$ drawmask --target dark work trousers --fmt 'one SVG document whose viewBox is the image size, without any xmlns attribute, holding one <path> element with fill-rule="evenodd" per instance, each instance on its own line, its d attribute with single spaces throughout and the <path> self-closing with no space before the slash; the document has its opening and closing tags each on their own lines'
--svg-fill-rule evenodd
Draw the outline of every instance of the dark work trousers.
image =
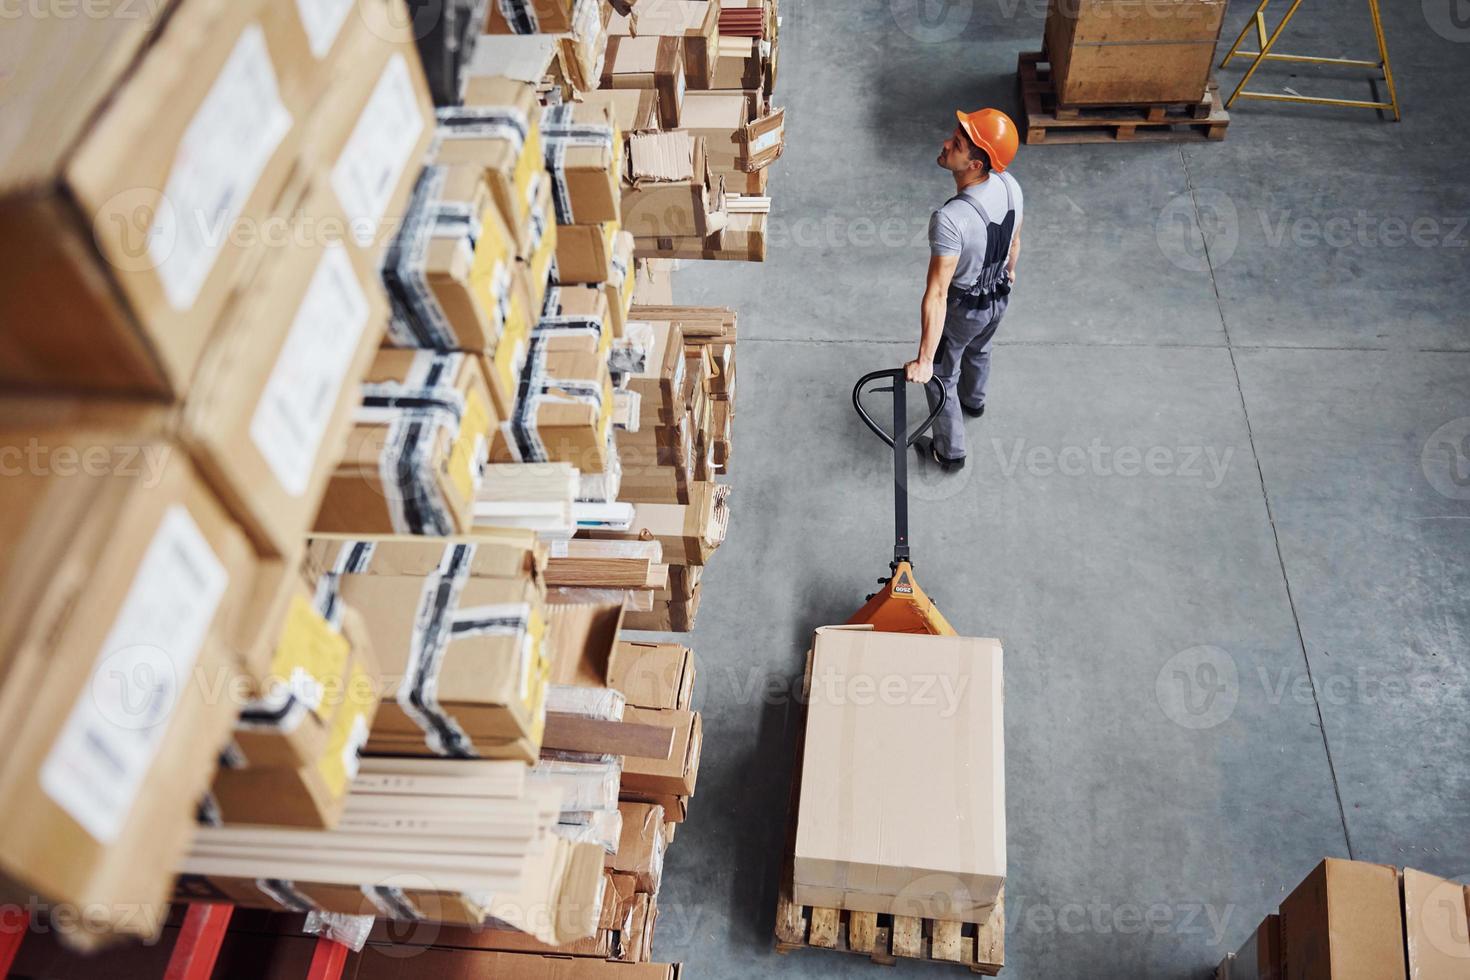
<svg viewBox="0 0 1470 980">
<path fill-rule="evenodd" d="M 1008 296 L 997 296 L 983 309 L 966 309 L 950 304 L 934 363 L 934 378 L 943 385 L 947 395 L 945 407 L 935 420 L 932 431 L 935 451 L 945 459 L 958 459 L 967 455 L 961 405 L 973 410 L 984 407 L 993 338 L 1008 304 Z M 938 395 L 932 384 L 926 387 L 931 412 L 938 401 Z"/>
</svg>

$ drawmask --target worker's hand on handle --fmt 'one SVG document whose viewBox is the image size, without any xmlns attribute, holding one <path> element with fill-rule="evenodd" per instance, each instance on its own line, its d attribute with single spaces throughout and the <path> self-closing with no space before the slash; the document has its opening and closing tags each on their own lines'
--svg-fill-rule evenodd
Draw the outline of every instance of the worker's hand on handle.
<svg viewBox="0 0 1470 980">
<path fill-rule="evenodd" d="M 933 362 L 916 359 L 905 363 L 905 378 L 909 383 L 925 384 L 933 378 Z"/>
</svg>

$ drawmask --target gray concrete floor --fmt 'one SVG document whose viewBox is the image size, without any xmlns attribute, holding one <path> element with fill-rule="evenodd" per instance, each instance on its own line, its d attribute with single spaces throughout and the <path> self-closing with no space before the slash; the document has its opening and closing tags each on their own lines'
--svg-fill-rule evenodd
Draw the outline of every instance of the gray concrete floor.
<svg viewBox="0 0 1470 980">
<path fill-rule="evenodd" d="M 1014 169 L 1028 196 L 1019 286 L 998 339 L 989 414 L 970 425 L 971 465 L 958 476 L 916 475 L 912 518 L 919 578 L 961 631 L 1005 641 L 1009 849 L 1009 978 L 1201 977 L 1324 855 L 1350 856 L 1458 876 L 1469 873 L 1470 583 L 1470 177 L 1470 28 L 1448 0 L 1384 5 L 1406 119 L 1395 125 L 1367 111 L 1242 103 L 1223 144 L 1023 147 Z M 913 356 L 927 214 L 953 190 L 932 160 L 958 106 L 1015 105 L 1015 54 L 1038 46 L 1043 0 L 785 0 L 778 101 L 789 108 L 788 151 L 774 167 L 770 257 L 764 265 L 692 264 L 675 278 L 680 301 L 737 305 L 741 319 L 732 534 L 707 573 L 696 646 L 707 742 L 699 792 L 668 861 L 655 953 L 704 977 L 835 976 L 880 968 L 824 951 L 775 956 L 771 936 L 796 716 L 789 697 L 812 627 L 846 618 L 885 570 L 891 544 L 890 459 L 852 414 L 847 393 L 858 375 Z M 1363 2 L 1309 2 L 1288 51 L 1365 57 L 1374 43 Z M 1373 88 L 1355 71 L 1270 68 L 1259 76 L 1262 87 L 1369 97 Z M 1251 11 L 1236 0 L 1225 28 L 1230 37 Z M 908 964 L 894 974 L 939 975 L 943 968 Z"/>
</svg>

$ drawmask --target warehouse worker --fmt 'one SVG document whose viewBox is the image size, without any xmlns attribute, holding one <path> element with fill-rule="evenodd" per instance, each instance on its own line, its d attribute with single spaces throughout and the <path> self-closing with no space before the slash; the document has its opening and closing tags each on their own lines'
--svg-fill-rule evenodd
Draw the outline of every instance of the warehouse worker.
<svg viewBox="0 0 1470 980">
<path fill-rule="evenodd" d="M 953 175 L 957 194 L 932 214 L 929 227 L 930 259 L 922 309 L 922 333 L 918 357 L 905 365 L 907 381 L 920 384 L 936 377 L 947 393 L 945 408 L 934 422 L 932 439 L 917 440 L 916 447 L 947 471 L 964 466 L 965 442 L 961 413 L 978 418 L 984 411 L 992 342 L 1014 284 L 1022 218 L 1022 192 L 1015 178 L 1005 172 L 1017 152 L 1018 134 L 1012 119 L 998 110 L 986 108 L 972 113 L 957 112 L 958 126 L 944 143 L 937 163 Z M 939 396 L 932 386 L 928 392 L 931 411 Z"/>
</svg>

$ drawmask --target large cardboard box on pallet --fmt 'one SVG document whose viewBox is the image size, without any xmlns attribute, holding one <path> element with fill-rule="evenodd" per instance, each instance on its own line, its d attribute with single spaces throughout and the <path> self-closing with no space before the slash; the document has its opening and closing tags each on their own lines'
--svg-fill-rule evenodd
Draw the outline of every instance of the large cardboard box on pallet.
<svg viewBox="0 0 1470 980">
<path fill-rule="evenodd" d="M 6 108 L 12 125 L 0 132 L 0 227 L 0 378 L 14 385 L 83 387 L 176 396 L 184 390 L 223 305 L 262 251 L 262 224 L 273 213 L 296 163 L 302 120 L 326 84 L 329 65 L 317 56 L 294 6 L 251 0 L 194 0 L 174 4 L 158 28 L 145 12 L 132 27 L 117 16 L 56 17 L 34 12 L 6 25 L 7 49 L 27 52 L 18 66 L 8 66 L 0 101 L 11 106 L 12 90 L 29 110 Z M 150 30 L 155 36 L 128 74 L 124 70 Z"/>
<path fill-rule="evenodd" d="M 161 922 L 147 913 L 167 897 L 172 871 L 187 845 L 196 801 L 206 788 L 239 708 L 240 654 L 232 642 L 258 570 L 251 546 L 196 472 L 183 448 L 158 438 L 153 406 L 119 405 L 108 420 L 15 426 L 16 413 L 2 412 L 0 444 L 32 462 L 0 483 L 0 531 L 8 545 L 0 554 L 0 732 L 7 749 L 0 761 L 0 897 L 25 903 L 27 895 L 77 908 L 85 927 L 75 935 L 96 940 L 102 931 L 150 935 Z"/>
<path fill-rule="evenodd" d="M 1320 863 L 1280 905 L 1280 916 L 1283 977 L 1292 980 L 1405 980 L 1404 932 L 1397 870 L 1391 866 L 1329 858 Z"/>
<path fill-rule="evenodd" d="M 816 632 L 794 861 L 794 899 L 797 904 L 983 924 L 998 900 L 1006 873 L 1002 651 L 997 640 L 884 633 L 861 627 L 823 627 Z"/>
<path fill-rule="evenodd" d="M 1281 971 L 1280 916 L 1273 914 L 1266 917 L 1251 936 L 1233 956 L 1227 958 L 1217 972 L 1216 980 L 1283 980 Z"/>
<path fill-rule="evenodd" d="M 1470 924 L 1467 920 L 1466 889 L 1463 885 L 1406 867 L 1401 876 L 1408 974 L 1411 980 L 1463 980 L 1470 977 Z"/>
<path fill-rule="evenodd" d="M 1074 106 L 1143 103 L 1197 103 L 1204 99 L 1225 10 L 1225 0 L 1050 0 L 1045 28 L 1045 47 L 1050 58 L 1057 102 L 1061 106 Z"/>
</svg>

